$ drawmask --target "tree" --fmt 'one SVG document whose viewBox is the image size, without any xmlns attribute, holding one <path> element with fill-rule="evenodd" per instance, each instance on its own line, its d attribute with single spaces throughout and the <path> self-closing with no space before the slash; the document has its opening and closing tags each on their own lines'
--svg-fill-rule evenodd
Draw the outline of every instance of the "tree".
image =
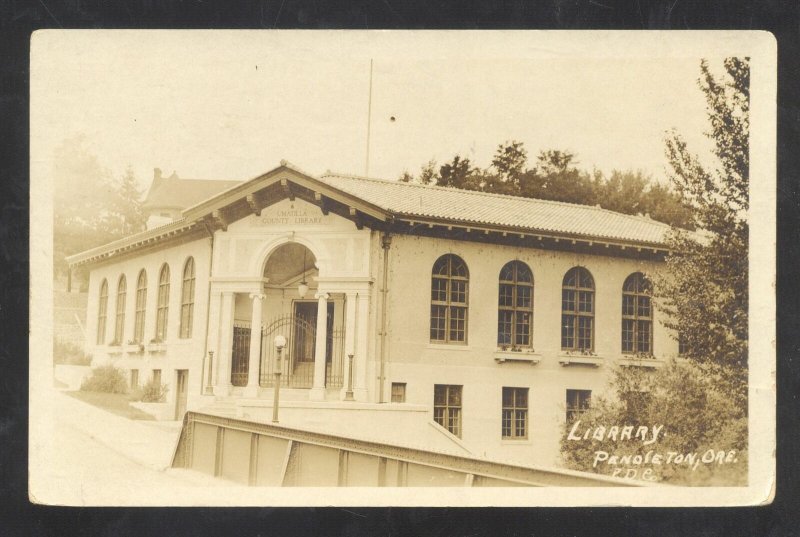
<svg viewBox="0 0 800 537">
<path fill-rule="evenodd" d="M 672 172 L 670 178 L 682 202 L 693 209 L 693 223 L 699 232 L 694 235 L 675 228 L 668 241 L 672 252 L 666 260 L 665 274 L 654 281 L 659 306 L 671 319 L 664 324 L 678 333 L 687 349 L 686 356 L 720 378 L 728 386 L 735 405 L 746 416 L 748 327 L 748 224 L 745 216 L 749 205 L 749 60 L 745 58 L 729 58 L 724 61 L 725 75 L 720 81 L 715 78 L 705 60 L 701 62 L 700 87 L 705 97 L 710 128 L 706 135 L 713 140 L 718 166 L 712 171 L 706 169 L 697 156 L 690 152 L 685 141 L 674 131 L 666 138 L 666 152 Z"/>
<path fill-rule="evenodd" d="M 144 218 L 141 207 L 141 194 L 131 168 L 118 180 L 114 180 L 111 171 L 100 163 L 99 159 L 90 151 L 87 137 L 80 135 L 63 141 L 54 151 L 53 177 L 54 187 L 54 276 L 65 274 L 67 268 L 65 257 L 70 255 L 141 230 L 144 226 Z"/>
<path fill-rule="evenodd" d="M 142 207 L 142 198 L 143 192 L 139 187 L 138 182 L 134 174 L 132 167 L 128 166 L 123 175 L 114 199 L 113 208 L 114 216 L 116 220 L 112 227 L 114 233 L 123 236 L 129 235 L 140 231 L 145 228 L 146 219 Z"/>
<path fill-rule="evenodd" d="M 595 199 L 591 181 L 589 175 L 585 172 L 581 172 L 573 163 L 575 155 L 569 151 L 547 150 L 538 153 L 536 169 L 527 172 L 522 176 L 520 188 L 521 194 L 526 197 L 573 203 L 588 204 L 594 204 Z"/>
<path fill-rule="evenodd" d="M 412 183 L 416 182 L 415 177 L 408 170 L 404 170 L 400 177 L 398 179 L 399 182 L 408 183 Z"/>
<path fill-rule="evenodd" d="M 437 163 L 433 158 L 421 167 L 419 178 L 420 183 L 424 185 L 433 184 L 437 184 L 439 180 L 438 174 L 436 171 L 436 167 Z"/>
<path fill-rule="evenodd" d="M 614 470 L 637 470 L 635 478 L 680 485 L 739 486 L 747 484 L 747 420 L 731 403 L 723 383 L 692 362 L 680 363 L 672 360 L 655 372 L 643 367 L 621 367 L 614 370 L 611 393 L 606 396 L 593 397 L 590 409 L 565 426 L 561 442 L 561 453 L 566 467 L 614 476 Z M 621 440 L 621 430 L 615 435 L 610 435 L 612 426 L 638 428 L 645 425 L 651 432 L 654 427 L 660 427 L 657 439 L 650 431 L 647 439 L 656 438 L 649 445 L 638 439 Z M 631 456 L 630 462 L 623 458 L 616 464 L 609 464 L 612 454 L 618 457 Z M 603 431 L 600 436 L 583 437 L 587 430 L 594 432 Z M 727 462 L 720 464 L 717 454 L 724 451 Z M 702 459 L 713 451 L 714 460 Z M 642 457 L 637 465 L 634 456 Z M 658 454 L 662 459 L 654 459 L 653 454 Z M 610 459 L 603 460 L 606 453 Z"/>
<path fill-rule="evenodd" d="M 521 176 L 524 173 L 527 161 L 527 152 L 524 147 L 522 142 L 514 141 L 506 141 L 504 144 L 500 144 L 492 160 L 492 165 L 497 171 L 501 182 L 519 186 Z"/>
<path fill-rule="evenodd" d="M 469 158 L 463 158 L 459 155 L 455 155 L 452 161 L 441 166 L 439 170 L 439 186 L 451 187 L 470 190 L 480 190 L 480 185 L 475 175 L 475 170 L 472 166 Z"/>
</svg>

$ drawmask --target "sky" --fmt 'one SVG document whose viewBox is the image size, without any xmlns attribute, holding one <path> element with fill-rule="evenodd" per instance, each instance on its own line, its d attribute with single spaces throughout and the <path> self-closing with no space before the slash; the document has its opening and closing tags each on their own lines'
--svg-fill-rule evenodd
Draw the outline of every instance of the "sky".
<svg viewBox="0 0 800 537">
<path fill-rule="evenodd" d="M 441 164 L 458 154 L 468 157 L 478 166 L 487 167 L 498 144 L 510 139 L 524 142 L 531 164 L 539 150 L 558 149 L 574 152 L 581 168 L 641 170 L 659 180 L 665 179 L 664 139 L 666 130 L 676 128 L 696 152 L 707 153 L 705 102 L 697 84 L 702 47 L 673 47 L 647 36 L 622 43 L 601 33 L 571 37 L 544 32 L 326 32 L 53 31 L 34 34 L 32 45 L 32 156 L 40 165 L 51 168 L 54 149 L 65 139 L 83 134 L 96 157 L 117 177 L 130 165 L 143 186 L 149 185 L 155 168 L 187 178 L 247 180 L 276 167 L 283 158 L 313 175 L 333 171 L 365 176 L 370 70 L 373 61 L 369 175 L 393 180 L 405 170 L 415 173 L 431 158 Z M 721 71 L 721 59 L 711 57 L 713 68 Z"/>
</svg>

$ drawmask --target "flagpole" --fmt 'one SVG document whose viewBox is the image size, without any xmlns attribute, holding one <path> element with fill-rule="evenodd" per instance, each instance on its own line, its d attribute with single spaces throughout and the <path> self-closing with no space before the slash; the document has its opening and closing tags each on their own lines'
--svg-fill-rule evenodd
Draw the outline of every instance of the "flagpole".
<svg viewBox="0 0 800 537">
<path fill-rule="evenodd" d="M 370 59 L 370 71 L 369 86 L 368 109 L 367 130 L 366 149 L 366 153 L 365 176 L 369 176 L 369 165 L 370 157 L 369 159 L 370 147 L 371 119 L 372 84 L 373 65 L 373 61 L 374 60 Z"/>
</svg>

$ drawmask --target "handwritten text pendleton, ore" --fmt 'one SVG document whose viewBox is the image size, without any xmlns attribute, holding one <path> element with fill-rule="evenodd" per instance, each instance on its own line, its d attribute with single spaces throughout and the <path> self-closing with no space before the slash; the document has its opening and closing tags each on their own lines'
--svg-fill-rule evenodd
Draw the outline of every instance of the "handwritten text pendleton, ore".
<svg viewBox="0 0 800 537">
<path fill-rule="evenodd" d="M 657 477 L 648 466 L 672 465 L 689 467 L 694 471 L 702 464 L 709 465 L 713 464 L 722 465 L 738 463 L 737 450 L 727 450 L 709 449 L 701 451 L 683 453 L 676 451 L 651 449 L 643 453 L 617 455 L 604 450 L 594 450 L 593 468 L 606 466 L 614 477 L 639 478 L 653 482 Z M 621 443 L 640 442 L 644 446 L 652 445 L 666 436 L 663 425 L 645 426 L 599 426 L 582 428 L 579 419 L 573 425 L 567 437 L 568 441 L 600 441 Z"/>
</svg>

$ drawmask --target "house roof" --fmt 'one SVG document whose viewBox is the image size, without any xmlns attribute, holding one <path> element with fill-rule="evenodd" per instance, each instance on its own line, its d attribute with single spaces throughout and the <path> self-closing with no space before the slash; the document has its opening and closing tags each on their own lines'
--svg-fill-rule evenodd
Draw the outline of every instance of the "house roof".
<svg viewBox="0 0 800 537">
<path fill-rule="evenodd" d="M 532 232 L 545 232 L 655 244 L 663 244 L 665 234 L 671 226 L 646 217 L 627 215 L 611 211 L 599 207 L 425 185 L 338 174 L 326 174 L 319 178 L 323 182 L 382 208 L 396 216 L 402 216 L 515 228 Z"/>
<path fill-rule="evenodd" d="M 241 181 L 225 180 L 183 179 L 174 174 L 169 177 L 163 178 L 157 174 L 142 205 L 144 209 L 167 208 L 183 209 L 190 207 L 219 193 L 241 183 Z"/>
<path fill-rule="evenodd" d="M 621 214 L 598 207 L 471 191 L 331 173 L 316 177 L 301 171 L 283 160 L 280 166 L 247 182 L 190 180 L 157 176 L 148 196 L 152 208 L 155 199 L 160 203 L 174 202 L 176 207 L 184 206 L 181 218 L 165 225 L 136 234 L 67 258 L 68 263 L 75 265 L 96 261 L 188 233 L 197 232 L 220 210 L 247 199 L 249 204 L 259 192 L 281 185 L 287 195 L 293 195 L 290 182 L 315 197 L 332 199 L 351 209 L 350 216 L 359 211 L 381 222 L 403 221 L 430 225 L 472 227 L 492 231 L 546 236 L 557 241 L 561 238 L 584 241 L 588 243 L 605 241 L 623 247 L 630 246 L 666 250 L 665 241 L 669 226 L 646 217 Z M 195 200 L 194 205 L 186 207 L 189 200 Z"/>
</svg>

